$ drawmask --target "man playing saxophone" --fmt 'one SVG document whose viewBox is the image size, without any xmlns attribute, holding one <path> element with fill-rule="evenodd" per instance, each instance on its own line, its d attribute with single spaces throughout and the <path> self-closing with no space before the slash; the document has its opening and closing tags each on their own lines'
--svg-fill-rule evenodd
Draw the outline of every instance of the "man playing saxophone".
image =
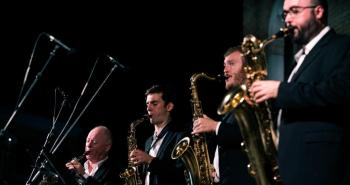
<svg viewBox="0 0 350 185">
<path fill-rule="evenodd" d="M 233 111 L 232 111 L 225 114 L 221 121 L 216 121 L 204 115 L 204 117 L 200 117 L 194 121 L 192 134 L 195 134 L 209 132 L 215 132 L 216 136 L 217 145 L 213 162 L 215 170 L 214 177 L 214 182 L 220 185 L 251 185 L 255 184 L 254 179 L 249 176 L 247 168 L 248 160 L 240 145 L 242 139 L 238 125 L 234 117 Z M 242 56 L 240 47 L 233 47 L 228 49 L 224 55 L 224 64 L 225 86 L 226 90 L 230 91 L 243 83 L 245 79 L 245 75 L 243 71 L 244 58 Z"/>
<path fill-rule="evenodd" d="M 281 178 L 285 185 L 327 185 L 350 184 L 350 128 L 348 119 L 350 98 L 350 36 L 336 34 L 335 30 L 328 26 L 328 5 L 326 0 L 285 0 L 282 14 L 286 25 L 294 27 L 292 35 L 293 42 L 301 49 L 294 55 L 296 66 L 285 81 L 263 80 L 254 82 L 249 90 L 257 103 L 270 99 L 274 100 L 276 107 L 280 109 L 278 117 L 279 134 L 278 155 Z"/>
<path fill-rule="evenodd" d="M 133 161 L 135 165 L 144 165 L 144 176 L 143 180 L 145 185 L 182 185 L 186 184 L 183 165 L 179 160 L 173 160 L 171 157 L 171 153 L 176 143 L 184 137 L 185 137 L 185 132 L 179 131 L 176 124 L 176 120 L 173 119 L 171 114 L 174 108 L 174 95 L 169 87 L 161 85 L 154 85 L 146 91 L 145 95 L 146 97 L 146 104 L 150 122 L 154 127 L 154 134 L 148 138 L 145 144 L 145 151 L 137 149 L 131 152 L 130 157 L 131 161 Z"/>
</svg>

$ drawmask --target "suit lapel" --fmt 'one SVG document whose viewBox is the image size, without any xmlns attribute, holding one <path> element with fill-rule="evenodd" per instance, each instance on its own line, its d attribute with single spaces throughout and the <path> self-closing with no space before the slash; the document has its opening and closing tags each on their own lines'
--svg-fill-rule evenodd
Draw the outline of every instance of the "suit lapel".
<svg viewBox="0 0 350 185">
<path fill-rule="evenodd" d="M 322 49 L 329 41 L 335 34 L 335 32 L 332 28 L 314 47 L 308 54 L 305 58 L 303 62 L 300 67 L 295 74 L 292 79 L 292 81 L 296 81 L 302 73 L 313 61 L 317 61 L 317 58 L 321 57 L 320 53 Z"/>
<path fill-rule="evenodd" d="M 108 165 L 108 161 L 109 161 L 108 159 L 104 162 L 103 163 L 96 172 L 94 176 L 95 179 L 100 179 L 103 177 L 100 177 L 106 173 L 105 171 L 107 170 L 106 165 Z"/>
<path fill-rule="evenodd" d="M 145 144 L 145 149 L 146 153 L 150 153 L 149 152 L 151 148 L 152 138 L 152 136 L 148 138 Z"/>
<path fill-rule="evenodd" d="M 158 151 L 157 156 L 157 157 L 161 158 L 162 156 L 160 155 L 164 155 L 165 152 L 164 151 L 172 140 L 173 140 L 174 134 L 172 131 L 168 131 L 164 137 L 163 141 Z"/>
</svg>

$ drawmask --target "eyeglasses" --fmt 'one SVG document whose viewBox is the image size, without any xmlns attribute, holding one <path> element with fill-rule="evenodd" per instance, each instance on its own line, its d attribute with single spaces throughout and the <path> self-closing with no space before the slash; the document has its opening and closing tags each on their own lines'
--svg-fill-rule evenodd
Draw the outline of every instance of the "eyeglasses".
<svg viewBox="0 0 350 185">
<path fill-rule="evenodd" d="M 281 15 L 282 17 L 283 22 L 286 18 L 288 14 L 292 17 L 293 17 L 293 18 L 306 9 L 311 8 L 313 9 L 314 8 L 318 6 L 319 5 L 314 5 L 312 6 L 303 6 L 305 7 L 299 6 L 293 6 L 288 9 L 290 10 L 284 10 Z"/>
</svg>

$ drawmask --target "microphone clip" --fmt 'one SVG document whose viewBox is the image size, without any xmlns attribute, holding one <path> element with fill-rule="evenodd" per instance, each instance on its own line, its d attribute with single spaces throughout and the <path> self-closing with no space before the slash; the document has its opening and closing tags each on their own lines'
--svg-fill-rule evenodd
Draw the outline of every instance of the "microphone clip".
<svg viewBox="0 0 350 185">
<path fill-rule="evenodd" d="M 107 54 L 106 56 L 110 62 L 111 62 L 116 65 L 116 66 L 121 68 L 125 70 L 127 68 L 117 60 L 109 55 Z"/>
<path fill-rule="evenodd" d="M 50 42 L 53 42 L 63 48 L 69 52 L 73 51 L 71 50 L 73 49 L 69 47 L 59 40 L 53 36 L 47 33 L 44 34 L 49 38 Z"/>
</svg>

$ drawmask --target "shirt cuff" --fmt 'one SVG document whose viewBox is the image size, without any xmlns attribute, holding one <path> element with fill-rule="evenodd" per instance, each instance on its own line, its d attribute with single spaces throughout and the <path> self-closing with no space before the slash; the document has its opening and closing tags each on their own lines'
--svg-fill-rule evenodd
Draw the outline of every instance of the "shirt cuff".
<svg viewBox="0 0 350 185">
<path fill-rule="evenodd" d="M 217 136 L 218 134 L 219 128 L 221 124 L 221 121 L 219 121 L 216 127 L 215 133 L 216 133 Z"/>
<path fill-rule="evenodd" d="M 84 173 L 83 177 L 86 179 L 90 176 L 89 175 L 85 173 Z"/>
</svg>

